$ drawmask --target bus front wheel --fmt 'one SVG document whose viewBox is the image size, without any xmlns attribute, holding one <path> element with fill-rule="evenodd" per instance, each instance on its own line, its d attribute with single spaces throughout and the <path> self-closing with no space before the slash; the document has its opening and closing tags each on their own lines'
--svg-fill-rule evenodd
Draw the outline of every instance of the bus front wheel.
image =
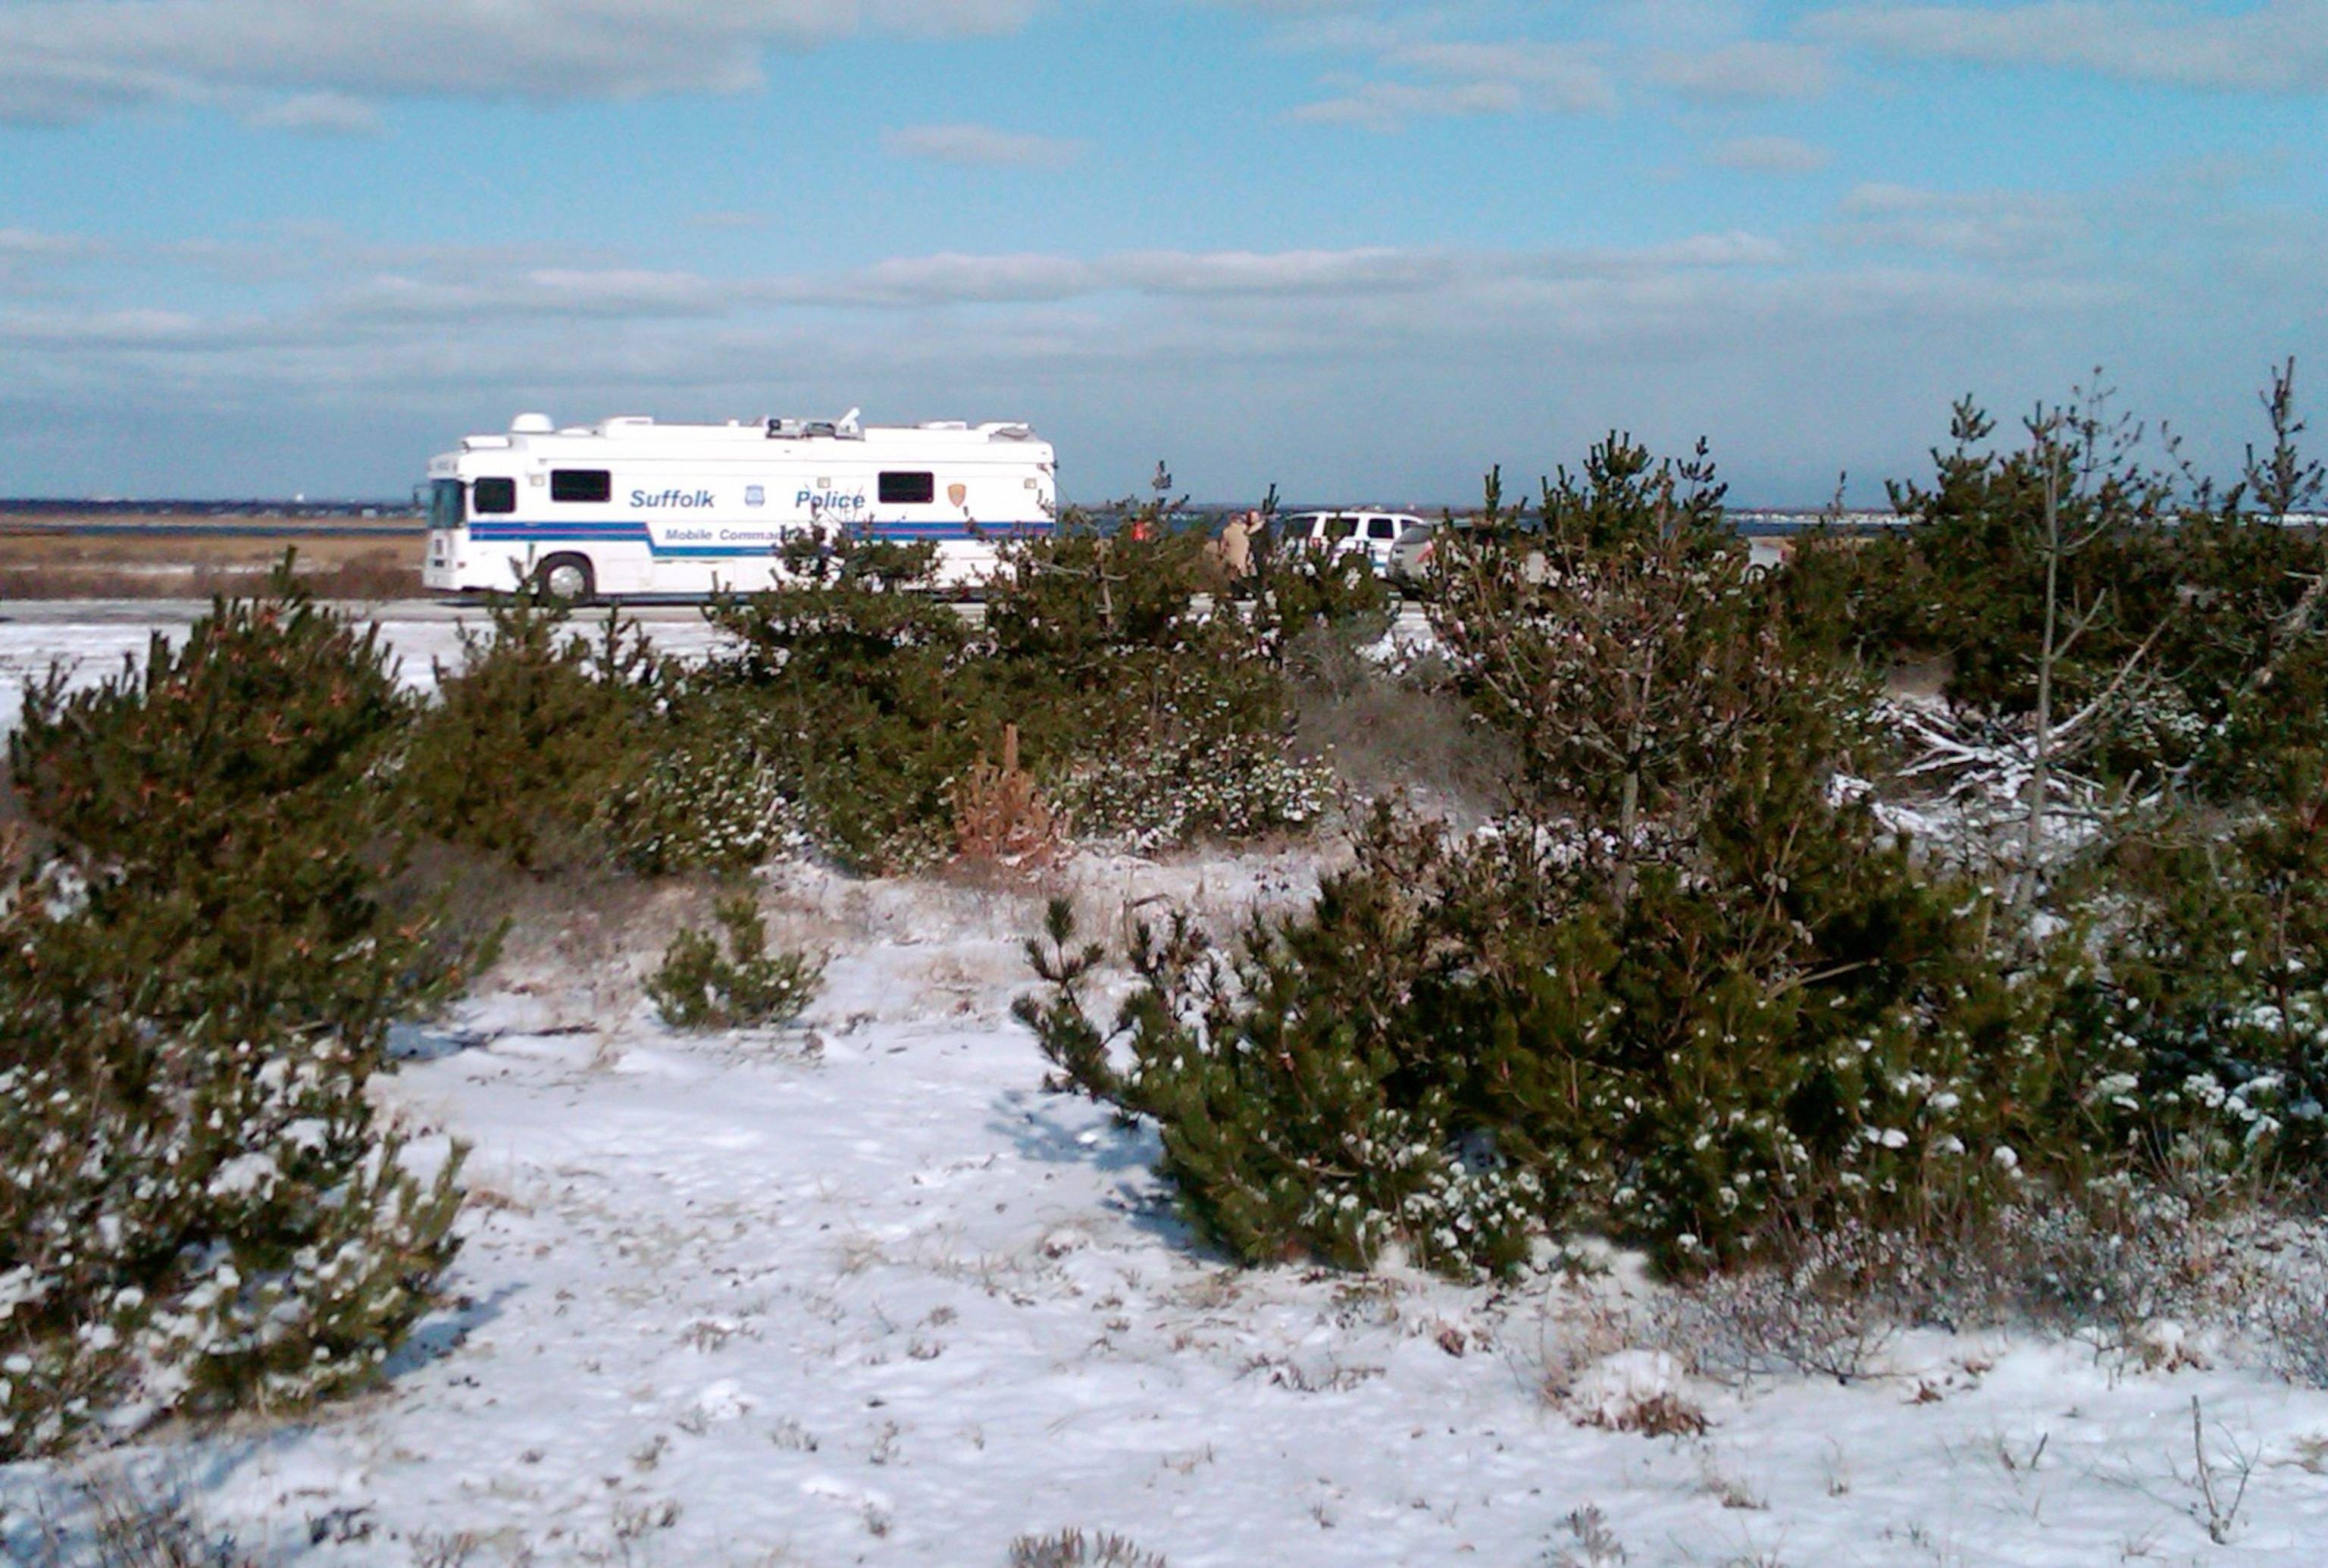
<svg viewBox="0 0 2328 1568">
<path fill-rule="evenodd" d="M 573 604 L 587 603 L 595 595 L 595 571 L 588 558 L 577 554 L 557 554 L 541 562 L 534 576 L 534 585 L 548 597 Z"/>
</svg>

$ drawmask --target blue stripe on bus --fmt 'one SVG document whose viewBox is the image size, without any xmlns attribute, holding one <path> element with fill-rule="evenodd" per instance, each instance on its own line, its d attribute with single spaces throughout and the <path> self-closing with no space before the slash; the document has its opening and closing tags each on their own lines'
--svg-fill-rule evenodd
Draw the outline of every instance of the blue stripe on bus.
<svg viewBox="0 0 2328 1568">
<path fill-rule="evenodd" d="M 562 521 L 552 523 L 471 521 L 468 526 L 472 539 L 485 541 L 550 541 L 581 540 L 613 540 L 652 544 L 652 538 L 643 521 L 599 522 Z"/>
<path fill-rule="evenodd" d="M 622 542 L 645 544 L 653 555 L 681 557 L 764 555 L 782 547 L 778 540 L 725 546 L 657 544 L 644 521 L 592 521 L 562 519 L 553 522 L 472 521 L 467 527 L 475 542 L 547 544 L 576 542 Z M 1049 520 L 977 525 L 975 531 L 957 522 L 943 520 L 933 521 L 896 521 L 852 526 L 874 538 L 893 542 L 990 542 L 1047 535 L 1054 526 Z"/>
</svg>

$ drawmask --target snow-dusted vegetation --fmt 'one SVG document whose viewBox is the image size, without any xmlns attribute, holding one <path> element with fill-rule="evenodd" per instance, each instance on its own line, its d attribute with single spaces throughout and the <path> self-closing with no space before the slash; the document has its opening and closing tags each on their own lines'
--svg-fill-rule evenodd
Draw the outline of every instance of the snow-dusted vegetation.
<svg viewBox="0 0 2328 1568">
<path fill-rule="evenodd" d="M 1896 535 L 1814 539 L 1763 577 L 1727 532 L 1712 465 L 1608 440 L 1522 509 L 1503 502 L 1434 556 L 1426 643 L 1400 641 L 1372 578 L 1300 554 L 1231 583 L 1199 541 L 1159 527 L 1026 546 L 976 620 L 915 596 L 913 551 L 803 549 L 795 588 L 714 607 L 699 656 L 680 660 L 617 615 L 587 632 L 541 603 L 501 605 L 416 698 L 369 634 L 292 590 L 220 611 L 109 684 L 34 683 L 13 742 L 0 1070 L 10 1208 L 0 1232 L 0 1534 L 31 1561 L 1392 1563 L 2303 1561 L 2328 1500 L 2328 1290 L 2318 1218 L 2328 972 L 2328 564 L 2315 533 L 2284 524 L 2323 477 L 2295 452 L 2291 371 L 2266 399 L 2275 443 L 2227 493 L 2156 468 L 2096 397 L 2032 418 L 2011 446 L 1969 405 Z"/>
</svg>

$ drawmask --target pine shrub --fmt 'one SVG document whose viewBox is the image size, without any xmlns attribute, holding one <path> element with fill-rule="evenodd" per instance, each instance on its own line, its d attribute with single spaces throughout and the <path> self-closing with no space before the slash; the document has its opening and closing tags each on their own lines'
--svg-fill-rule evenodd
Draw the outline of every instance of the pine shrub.
<svg viewBox="0 0 2328 1568">
<path fill-rule="evenodd" d="M 1328 628 L 1350 637 L 1369 640 L 1383 636 L 1394 620 L 1394 606 L 1389 591 L 1365 555 L 1355 552 L 1335 555 L 1324 549 L 1268 539 L 1255 557 L 1253 612 L 1258 643 L 1278 664 L 1305 635 Z"/>
<path fill-rule="evenodd" d="M 1128 956 L 1140 983 L 1106 1029 L 1090 1018 L 1085 997 L 1097 953 L 1075 949 L 1064 906 L 1030 956 L 1051 990 L 1019 1010 L 1065 1084 L 1156 1122 L 1182 1208 L 1201 1232 L 1250 1262 L 1304 1254 L 1365 1267 L 1394 1242 L 1416 1259 L 1455 1272 L 1510 1268 L 1542 1229 L 1587 1226 L 1647 1246 L 1685 1269 L 1754 1253 L 1786 1229 L 1860 1214 L 1910 1225 L 1957 1218 L 2039 1169 L 2076 1130 L 2056 1122 L 2076 1108 L 2030 994 L 1996 975 L 1977 939 L 1976 898 L 1922 883 L 1890 854 L 1861 853 L 1847 867 L 1797 863 L 1795 887 L 1779 909 L 1655 869 L 1619 911 L 1563 848 L 1507 836 L 1464 844 L 1385 816 L 1360 842 L 1357 866 L 1328 880 L 1308 913 L 1249 926 L 1230 953 L 1216 952 L 1183 917 L 1138 933 Z"/>
<path fill-rule="evenodd" d="M 692 926 L 681 930 L 646 988 L 665 1023 L 690 1031 L 780 1024 L 796 1016 L 814 996 L 823 965 L 803 954 L 789 952 L 768 953 L 765 922 L 753 894 L 746 890 L 718 899 L 714 915 L 726 938 L 726 953 L 713 934 Z"/>
<path fill-rule="evenodd" d="M 370 1381 L 427 1303 L 430 1283 L 451 1256 L 458 1150 L 427 1184 L 405 1169 L 400 1134 L 381 1124 L 365 1092 L 393 1018 L 427 1006 L 461 982 L 460 953 L 433 939 L 431 916 L 391 914 L 378 893 L 400 861 L 403 823 L 380 776 L 407 711 L 378 639 L 317 606 L 285 572 L 263 599 L 216 604 L 175 648 L 156 636 L 144 668 L 70 694 L 59 671 L 31 689 L 9 755 L 16 791 L 46 840 L 0 914 L 0 1459 L 52 1451 L 91 1420 L 125 1427 L 164 1410 L 293 1405 Z"/>
<path fill-rule="evenodd" d="M 1050 991 L 1020 1009 L 1064 1082 L 1156 1122 L 1181 1206 L 1202 1232 L 1247 1260 L 1307 1254 L 1361 1266 L 1392 1245 L 1452 1272 L 1510 1268 L 1540 1228 L 1595 1225 L 1691 1269 L 1756 1253 L 1786 1229 L 1854 1216 L 1911 1225 L 1956 1217 L 2082 1147 L 2081 1061 L 2064 1061 L 2051 1003 L 2060 980 L 2042 962 L 2011 976 L 1985 940 L 1990 914 L 1978 893 L 1933 878 L 1830 781 L 1863 740 L 1865 690 L 1790 632 L 1720 518 L 1720 489 L 1704 455 L 1665 465 L 1616 436 L 1546 485 L 1536 527 L 1514 528 L 1491 482 L 1488 523 L 1451 547 L 1433 622 L 1484 721 L 1511 735 L 1522 760 L 1522 800 L 1491 834 L 1462 841 L 1379 810 L 1348 870 L 1328 880 L 1307 913 L 1252 924 L 1225 953 L 1181 917 L 1138 934 L 1129 954 L 1139 984 L 1104 1030 L 1085 1010 L 1093 951 L 1075 949 L 1064 909 L 1030 955 Z"/>
<path fill-rule="evenodd" d="M 1947 700 L 1983 718 L 2028 728 L 2043 689 L 2049 703 L 2048 761 L 2145 790 L 2190 790 L 2216 802 L 2267 799 L 2284 777 L 2284 759 L 2328 744 L 2328 540 L 2288 516 L 2319 504 L 2324 472 L 2298 451 L 2292 361 L 2263 398 L 2273 443 L 2228 490 L 2189 478 L 2167 438 L 2163 466 L 2145 465 L 2143 427 L 2108 410 L 2107 391 L 2091 388 L 2024 422 L 2025 440 L 2011 448 L 1997 443 L 1995 422 L 1968 398 L 1954 408 L 1949 446 L 1934 450 L 1931 480 L 1892 484 L 1890 500 L 1908 526 L 1874 540 L 1814 539 L 1798 553 L 1785 596 L 1798 633 L 1826 637 L 1879 667 L 1899 660 L 1941 662 Z"/>
<path fill-rule="evenodd" d="M 636 732 L 635 748 L 624 757 L 591 812 L 590 824 L 626 869 L 650 876 L 695 870 L 738 874 L 799 849 L 810 841 L 796 784 L 780 760 L 783 747 L 769 733 L 766 718 L 732 690 L 710 687 L 689 674 L 667 682 L 662 710 Z"/>
<path fill-rule="evenodd" d="M 570 606 L 542 595 L 525 593 L 489 600 L 490 629 L 482 634 L 462 627 L 460 666 L 436 670 L 438 700 L 418 717 L 398 779 L 423 829 L 446 841 L 485 850 L 526 869 L 547 869 L 575 857 L 622 847 L 607 843 L 607 801 L 652 800 L 657 784 L 672 765 L 662 758 L 656 692 L 664 677 L 638 625 L 611 612 L 596 641 L 569 629 Z M 667 835 L 648 828 L 641 835 L 658 859 L 668 857 Z M 649 808 L 636 817 L 652 822 L 662 814 Z"/>
<path fill-rule="evenodd" d="M 729 640 L 693 678 L 690 700 L 725 718 L 736 741 L 752 746 L 774 789 L 793 803 L 800 831 L 845 866 L 872 871 L 904 871 L 932 863 L 950 849 L 952 781 L 975 763 L 981 734 L 1000 732 L 976 698 L 972 631 L 962 615 L 927 593 L 935 568 L 935 546 L 906 547 L 843 539 L 797 543 L 787 554 L 794 571 L 788 584 L 765 593 L 715 602 L 706 615 Z"/>
<path fill-rule="evenodd" d="M 1052 535 L 1007 545 L 978 626 L 926 593 L 934 554 L 846 539 L 802 542 L 790 553 L 791 580 L 773 592 L 718 603 L 709 612 L 729 643 L 671 690 L 674 722 L 693 744 L 748 756 L 748 784 L 728 791 L 845 866 L 877 871 L 911 870 L 957 849 L 962 796 L 1008 729 L 1017 729 L 1026 787 L 1075 831 L 1164 847 L 1204 840 L 1252 838 L 1312 824 L 1323 812 L 1325 775 L 1286 757 L 1292 713 L 1285 678 L 1266 655 L 1263 634 L 1234 606 L 1210 598 L 1203 538 L 1162 529 L 1106 532 L 1071 514 Z"/>
<path fill-rule="evenodd" d="M 2125 1061 L 2099 1087 L 2095 1106 L 2152 1167 L 2276 1175 L 2314 1189 L 2328 1179 L 2328 784 L 2315 761 L 2309 789 L 2286 788 L 2286 803 L 2248 813 L 2225 828 L 2188 814 L 2122 837 L 2107 848 L 2104 897 L 2112 907 L 2106 961 L 2079 990 L 2084 1028 Z"/>
</svg>

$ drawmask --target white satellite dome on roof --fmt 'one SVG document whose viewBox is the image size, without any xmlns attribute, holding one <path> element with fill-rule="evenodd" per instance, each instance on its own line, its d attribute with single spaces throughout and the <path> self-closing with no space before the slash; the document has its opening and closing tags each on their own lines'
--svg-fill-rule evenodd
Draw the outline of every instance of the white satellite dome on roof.
<svg viewBox="0 0 2328 1568">
<path fill-rule="evenodd" d="M 536 434 L 548 434 L 555 431 L 554 422 L 548 414 L 538 412 L 521 412 L 513 417 L 509 428 L 512 433 Z"/>
</svg>

